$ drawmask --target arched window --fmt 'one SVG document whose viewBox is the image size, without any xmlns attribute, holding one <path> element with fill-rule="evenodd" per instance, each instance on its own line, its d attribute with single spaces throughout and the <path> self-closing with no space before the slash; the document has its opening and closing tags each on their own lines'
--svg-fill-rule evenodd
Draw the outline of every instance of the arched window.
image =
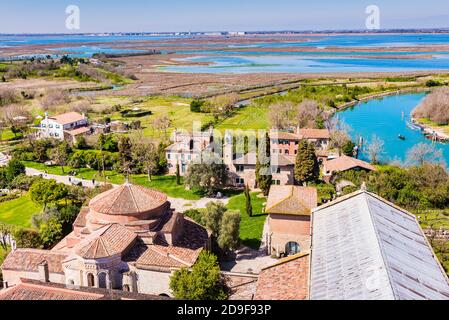
<svg viewBox="0 0 449 320">
<path fill-rule="evenodd" d="M 288 242 L 286 245 L 285 250 L 285 254 L 289 256 L 292 255 L 294 255 L 300 252 L 300 247 L 298 243 L 294 242 Z"/>
<path fill-rule="evenodd" d="M 95 279 L 93 274 L 91 273 L 90 273 L 87 275 L 88 287 L 94 287 L 95 285 Z"/>
<path fill-rule="evenodd" d="M 165 297 L 171 297 L 167 294 L 163 293 L 158 296 Z"/>
<path fill-rule="evenodd" d="M 69 279 L 68 281 L 68 285 L 73 286 L 75 283 L 73 279 Z"/>
<path fill-rule="evenodd" d="M 99 288 L 103 288 L 106 289 L 107 287 L 107 276 L 105 272 L 103 272 L 99 274 L 98 277 L 99 284 Z"/>
<path fill-rule="evenodd" d="M 126 284 L 124 285 L 123 286 L 123 291 L 128 292 L 130 292 L 130 286 Z"/>
</svg>

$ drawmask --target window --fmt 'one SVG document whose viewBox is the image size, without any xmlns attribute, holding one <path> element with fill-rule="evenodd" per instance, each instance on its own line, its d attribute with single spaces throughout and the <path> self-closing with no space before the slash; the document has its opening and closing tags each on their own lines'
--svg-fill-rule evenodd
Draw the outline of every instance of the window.
<svg viewBox="0 0 449 320">
<path fill-rule="evenodd" d="M 272 180 L 272 185 L 280 185 L 280 180 Z"/>
<path fill-rule="evenodd" d="M 46 124 L 42 123 L 41 126 L 41 127 L 46 128 Z"/>
<path fill-rule="evenodd" d="M 123 286 L 123 291 L 128 292 L 130 292 L 130 286 L 126 284 L 124 285 Z"/>
<path fill-rule="evenodd" d="M 171 158 L 171 154 L 169 153 L 167 153 L 167 159 L 170 160 Z"/>
<path fill-rule="evenodd" d="M 56 129 L 60 129 L 60 125 L 56 125 L 55 127 Z"/>
<path fill-rule="evenodd" d="M 48 124 L 50 125 L 47 127 L 52 128 L 53 128 L 53 125 L 52 124 Z"/>
<path fill-rule="evenodd" d="M 105 272 L 103 272 L 98 275 L 99 283 L 99 288 L 103 288 L 106 289 L 107 287 L 107 276 Z"/>
<path fill-rule="evenodd" d="M 236 171 L 239 172 L 244 172 L 245 168 L 244 165 L 237 165 L 236 167 Z"/>
<path fill-rule="evenodd" d="M 294 255 L 300 252 L 300 247 L 298 243 L 294 242 L 288 242 L 286 245 L 285 250 L 285 254 L 289 256 L 292 255 Z"/>
<path fill-rule="evenodd" d="M 285 151 L 286 156 L 287 155 L 289 155 L 289 150 L 287 148 Z"/>
<path fill-rule="evenodd" d="M 298 150 L 295 150 L 295 156 L 298 152 Z"/>
<path fill-rule="evenodd" d="M 299 141 L 295 141 L 295 145 L 299 145 Z"/>
<path fill-rule="evenodd" d="M 245 180 L 241 178 L 236 178 L 236 184 L 239 185 L 244 185 L 245 184 Z"/>
</svg>

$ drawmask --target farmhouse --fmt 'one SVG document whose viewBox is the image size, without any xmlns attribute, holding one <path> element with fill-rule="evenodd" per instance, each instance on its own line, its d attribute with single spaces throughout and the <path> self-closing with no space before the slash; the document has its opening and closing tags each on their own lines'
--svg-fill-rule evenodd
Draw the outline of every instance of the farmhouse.
<svg viewBox="0 0 449 320">
<path fill-rule="evenodd" d="M 70 113 L 61 114 L 56 116 L 50 117 L 46 114 L 45 118 L 41 122 L 38 133 L 40 138 L 51 138 L 59 140 L 66 140 L 70 142 L 76 142 L 76 137 L 88 134 L 91 130 L 88 119 L 85 114 L 81 114 L 76 112 L 68 112 Z"/>
</svg>

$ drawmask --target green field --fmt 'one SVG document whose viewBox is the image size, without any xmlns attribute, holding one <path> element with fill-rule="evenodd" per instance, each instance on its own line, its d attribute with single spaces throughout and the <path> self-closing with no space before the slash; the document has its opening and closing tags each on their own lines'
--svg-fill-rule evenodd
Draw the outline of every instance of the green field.
<svg viewBox="0 0 449 320">
<path fill-rule="evenodd" d="M 262 129 L 267 129 L 270 125 L 268 117 L 268 113 L 269 109 L 266 107 L 260 107 L 252 105 L 250 105 L 240 108 L 230 117 L 221 122 L 216 128 L 221 130 L 230 129 L 236 130 L 238 129 L 245 130 L 251 129 L 255 130 Z"/>
<path fill-rule="evenodd" d="M 21 226 L 27 228 L 31 227 L 31 218 L 33 215 L 41 212 L 42 208 L 38 205 L 31 201 L 29 194 L 27 194 L 19 198 L 6 202 L 0 203 L 0 222 L 11 225 Z"/>
<path fill-rule="evenodd" d="M 260 246 L 262 237 L 263 229 L 267 216 L 266 214 L 263 214 L 263 206 L 266 201 L 266 198 L 259 198 L 257 193 L 251 193 L 252 204 L 253 208 L 253 217 L 250 217 L 246 214 L 245 195 L 243 194 L 238 195 L 231 198 L 227 206 L 228 210 L 238 210 L 241 212 L 241 216 L 240 237 L 243 244 L 249 247 L 257 250 Z"/>
</svg>

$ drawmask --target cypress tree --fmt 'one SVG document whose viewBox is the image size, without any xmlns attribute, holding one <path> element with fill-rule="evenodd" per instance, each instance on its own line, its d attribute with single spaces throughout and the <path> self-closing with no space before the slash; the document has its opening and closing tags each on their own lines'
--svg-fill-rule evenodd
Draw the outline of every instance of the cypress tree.
<svg viewBox="0 0 449 320">
<path fill-rule="evenodd" d="M 313 145 L 309 143 L 305 140 L 301 140 L 298 146 L 298 152 L 296 157 L 296 161 L 294 170 L 294 174 L 296 182 L 301 185 L 316 181 L 319 177 L 319 166 L 317 158 L 315 153 L 315 149 Z"/>
<path fill-rule="evenodd" d="M 245 190 L 246 209 L 246 212 L 249 217 L 252 217 L 253 215 L 253 210 L 251 201 L 251 197 L 250 190 L 248 185 L 246 185 Z"/>
<path fill-rule="evenodd" d="M 265 137 L 265 141 L 259 141 L 259 147 L 256 165 L 256 181 L 258 188 L 260 188 L 265 196 L 268 196 L 270 188 L 272 184 L 271 166 L 271 162 L 270 141 L 268 133 L 266 133 Z M 265 143 L 266 147 L 265 154 L 264 164 L 261 163 L 260 158 L 264 156 L 260 151 L 261 148 L 260 143 Z"/>
<path fill-rule="evenodd" d="M 177 163 L 176 170 L 176 179 L 177 185 L 180 185 L 181 184 L 180 173 L 180 167 L 179 163 Z"/>
</svg>

